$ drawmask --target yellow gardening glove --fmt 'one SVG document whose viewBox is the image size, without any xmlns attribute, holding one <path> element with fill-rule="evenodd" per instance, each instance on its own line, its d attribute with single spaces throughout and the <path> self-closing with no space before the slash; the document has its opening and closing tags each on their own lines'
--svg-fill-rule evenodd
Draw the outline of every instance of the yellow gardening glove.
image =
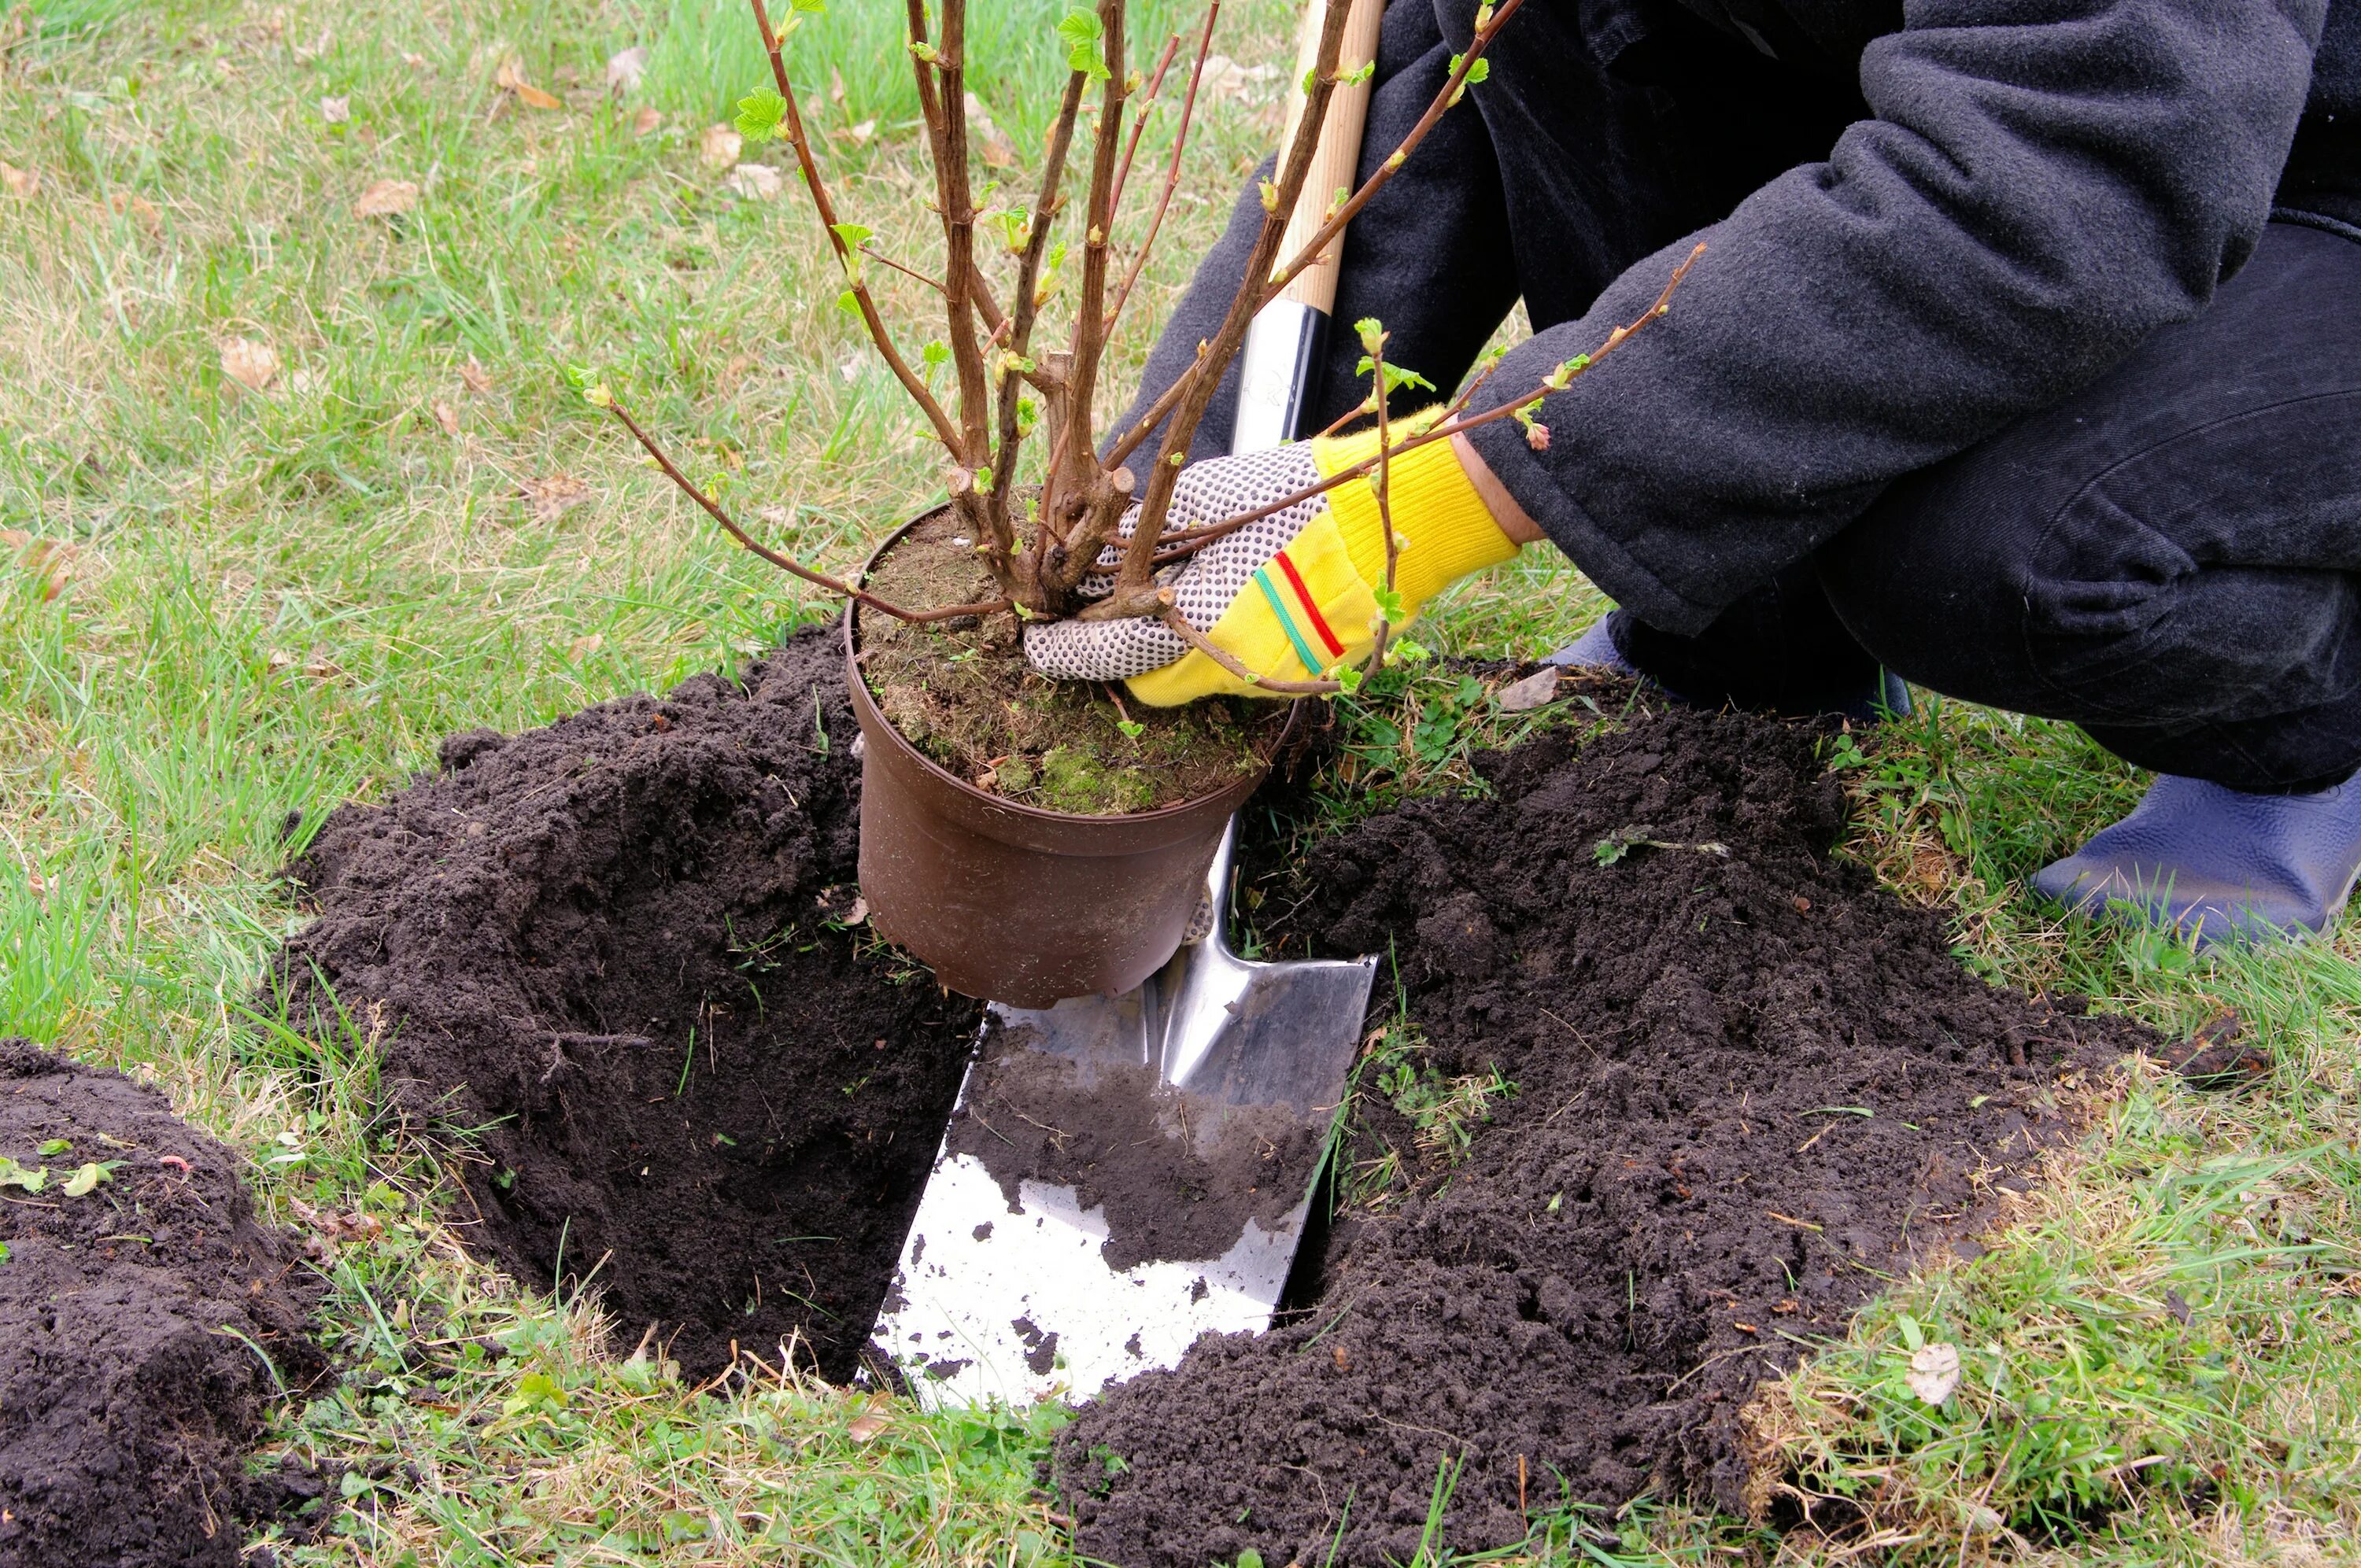
<svg viewBox="0 0 2361 1568">
<path fill-rule="evenodd" d="M 1371 481 L 1374 470 L 1226 535 L 1167 571 L 1177 609 L 1197 630 L 1258 676 L 1286 680 L 1312 679 L 1364 658 L 1372 645 L 1385 570 L 1384 530 Z M 1390 512 L 1400 551 L 1395 581 L 1406 623 L 1432 596 L 1459 578 L 1513 556 L 1517 549 L 1491 519 L 1447 440 L 1431 443 L 1389 460 Z M 1153 706 L 1175 706 L 1217 694 L 1275 695 L 1237 677 L 1159 621 L 1129 620 L 1100 622 L 1056 621 L 1027 626 L 1025 650 L 1038 671 L 1059 679 L 1127 680 L 1133 695 Z M 1239 516 L 1366 461 L 1378 452 L 1377 435 L 1323 438 L 1192 465 L 1179 478 L 1167 529 L 1200 526 Z M 1395 442 L 1425 421 L 1394 422 Z M 1101 560 L 1111 567 L 1120 554 L 1114 546 Z M 1128 538 L 1137 509 L 1121 530 Z"/>
</svg>

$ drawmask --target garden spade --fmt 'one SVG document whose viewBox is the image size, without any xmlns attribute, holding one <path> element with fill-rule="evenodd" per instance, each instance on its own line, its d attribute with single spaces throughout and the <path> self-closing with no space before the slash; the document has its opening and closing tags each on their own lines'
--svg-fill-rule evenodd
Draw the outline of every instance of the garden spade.
<svg viewBox="0 0 2361 1568">
<path fill-rule="evenodd" d="M 1070 999 L 1038 1011 L 994 1004 L 872 1339 L 872 1363 L 891 1363 L 930 1405 L 1085 1398 L 1132 1374 L 1174 1364 L 1200 1333 L 1262 1330 L 1277 1307 L 1309 1213 L 1312 1188 L 1356 1050 L 1377 960 L 1247 961 L 1231 950 L 1226 931 L 1235 820 L 1208 873 L 1206 930 L 1135 992 Z"/>
</svg>

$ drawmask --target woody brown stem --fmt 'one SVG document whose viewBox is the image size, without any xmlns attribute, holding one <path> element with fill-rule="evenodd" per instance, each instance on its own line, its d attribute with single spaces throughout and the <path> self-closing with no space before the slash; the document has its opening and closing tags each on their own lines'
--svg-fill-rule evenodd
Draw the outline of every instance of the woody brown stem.
<svg viewBox="0 0 2361 1568">
<path fill-rule="evenodd" d="M 1200 633 L 1176 609 L 1167 605 L 1160 618 L 1184 642 L 1205 654 L 1231 674 L 1261 690 L 1284 695 L 1326 695 L 1342 691 L 1341 682 L 1325 678 L 1304 681 L 1285 680 L 1259 675 Z"/>
<path fill-rule="evenodd" d="M 1179 182 L 1182 160 L 1211 38 L 1219 12 L 1219 0 L 1210 0 L 1204 19 L 1161 190 L 1148 228 L 1128 266 L 1105 320 L 1105 331 L 1112 335 L 1157 240 Z"/>
<path fill-rule="evenodd" d="M 1477 33 L 1458 65 L 1410 132 L 1367 182 L 1332 214 L 1290 262 L 1269 273 L 1268 281 L 1257 290 L 1253 281 L 1259 274 L 1251 265 L 1242 277 L 1240 300 L 1252 302 L 1249 315 L 1278 297 L 1305 268 L 1315 263 L 1329 244 L 1406 161 L 1463 91 L 1467 77 L 1501 26 L 1520 8 L 1524 0 L 1506 0 Z M 1201 396 L 1210 401 L 1211 389 L 1200 392 L 1199 382 L 1218 384 L 1236 349 L 1221 354 L 1216 344 L 1208 347 L 1109 450 L 1109 461 L 1124 461 L 1174 410 Z M 1317 84 L 1323 104 L 1335 66 L 1331 59 Z"/>
<path fill-rule="evenodd" d="M 1092 431 L 1097 379 L 1107 335 L 1103 322 L 1112 236 L 1114 185 L 1128 88 L 1126 47 L 1126 0 L 1100 0 L 1099 14 L 1107 77 L 1102 96 L 1086 211 L 1084 246 L 1068 376 L 1069 430 Z M 1053 487 L 1073 488 L 1084 466 L 1093 462 L 1086 433 L 1079 442 L 1070 435 L 1066 474 L 1053 476 Z"/>
<path fill-rule="evenodd" d="M 1373 368 L 1373 396 L 1376 405 L 1378 442 L 1373 489 L 1380 519 L 1384 547 L 1384 587 L 1389 598 L 1396 589 L 1400 545 L 1392 522 L 1389 499 L 1390 469 L 1389 405 L 1383 355 L 1386 334 L 1379 330 L 1369 336 L 1367 344 Z M 1373 645 L 1366 666 L 1371 675 L 1382 670 L 1392 621 L 1382 605 L 1372 624 Z"/>
<path fill-rule="evenodd" d="M 1280 166 L 1280 177 L 1242 275 L 1245 280 L 1214 336 L 1193 366 L 1190 389 L 1175 408 L 1148 479 L 1137 532 L 1126 552 L 1117 581 L 1135 588 L 1148 581 L 1182 458 L 1217 387 L 1222 370 L 1237 353 L 1260 302 L 1253 280 L 1267 276 L 1307 178 L 1334 91 L 1345 22 L 1352 0 L 1327 0 L 1312 80 L 1301 118 Z"/>
<path fill-rule="evenodd" d="M 784 105 L 789 141 L 824 229 L 848 279 L 859 313 L 873 343 L 899 381 L 947 444 L 952 439 L 954 428 L 946 411 L 899 354 L 861 277 L 857 257 L 837 229 L 837 216 L 811 152 L 796 95 L 763 0 L 750 1 Z"/>
<path fill-rule="evenodd" d="M 1156 67 L 1146 82 L 1138 102 L 1132 109 L 1132 125 L 1114 181 L 1110 201 L 1110 211 L 1119 214 L 1135 156 L 1146 126 L 1148 110 L 1155 104 L 1172 60 L 1176 58 L 1180 40 L 1179 34 L 1170 35 Z"/>
<path fill-rule="evenodd" d="M 998 397 L 998 443 L 992 459 L 996 482 L 985 503 L 994 539 L 1015 536 L 1008 519 L 1022 439 L 1019 423 L 1022 379 L 1011 362 L 1027 358 L 1039 302 L 1036 297 L 1038 271 L 1059 205 L 1058 192 L 1087 77 L 1079 71 L 1070 75 L 1052 132 L 1017 275 L 1004 356 L 996 356 L 992 369 Z M 1028 609 L 1046 609 L 1051 606 L 1035 578 L 1032 555 L 1028 554 L 1024 568 L 1012 572 L 1005 580 Z M 1045 511 L 1052 497 L 1046 492 L 1041 502 Z"/>
<path fill-rule="evenodd" d="M 1498 32 L 1521 5 L 1524 0 L 1503 0 L 1488 23 L 1477 30 L 1455 69 L 1412 128 L 1371 177 L 1327 218 L 1290 262 L 1274 274 L 1259 298 L 1262 304 L 1277 298 L 1302 270 L 1317 262 L 1328 245 L 1393 177 L 1448 109 L 1457 102 L 1468 76 Z"/>
<path fill-rule="evenodd" d="M 1012 607 L 1007 599 L 955 606 L 932 610 L 916 611 L 896 606 L 848 583 L 806 566 L 756 541 L 682 472 L 664 451 L 619 401 L 609 400 L 607 407 L 626 427 L 670 481 L 697 503 L 742 546 L 765 561 L 807 582 L 906 622 L 918 624 L 1004 612 Z"/>
</svg>

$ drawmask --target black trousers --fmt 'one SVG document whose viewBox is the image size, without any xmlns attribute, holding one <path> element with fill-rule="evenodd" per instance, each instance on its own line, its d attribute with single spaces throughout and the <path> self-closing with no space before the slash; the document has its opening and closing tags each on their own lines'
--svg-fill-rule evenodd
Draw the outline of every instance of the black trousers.
<svg viewBox="0 0 2361 1568">
<path fill-rule="evenodd" d="M 2092 385 L 1888 488 L 1843 532 L 1741 598 L 1700 635 L 1675 636 L 1623 617 L 1618 644 L 1632 663 L 1685 694 L 1754 706 L 1809 707 L 1827 693 L 1861 690 L 1881 663 L 1925 687 L 1980 703 L 2073 722 L 2132 763 L 2253 791 L 2300 791 L 2339 781 L 2361 765 L 2361 242 L 2311 227 L 2277 222 L 2203 316 L 2160 331 Z M 1396 334 L 1389 356 L 1450 385 L 1520 296 L 1537 327 L 1576 316 L 1622 266 L 1715 219 L 1772 175 L 1822 156 L 1844 124 L 1865 111 L 1840 81 L 1800 86 L 1752 50 L 1661 16 L 1637 49 L 1603 60 L 1596 27 L 1524 42 L 1587 56 L 1588 91 L 1567 93 L 1562 118 L 1511 137 L 1454 115 L 1347 233 L 1337 319 L 1378 315 Z M 1364 163 L 1381 158 L 1426 102 L 1450 55 L 1428 3 L 1389 5 Z M 1142 395 L 1167 386 L 1220 320 L 1260 214 L 1250 182 L 1231 225 L 1158 341 Z M 1323 365 L 1309 411 L 1323 424 L 1364 394 L 1343 341 Z M 1224 451 L 1233 405 L 1226 387 L 1192 445 L 1200 458 Z"/>
<path fill-rule="evenodd" d="M 2076 724 L 2130 762 L 2252 791 L 2294 791 L 2337 783 L 2361 764 L 2361 243 L 2279 223 L 2203 317 L 2160 332 L 2095 385 L 1889 488 L 1861 520 L 1693 637 L 1674 637 L 1626 620 L 1618 645 L 1635 664 L 1682 692 L 1774 705 L 1865 682 L 1879 663 L 1937 692 Z"/>
</svg>

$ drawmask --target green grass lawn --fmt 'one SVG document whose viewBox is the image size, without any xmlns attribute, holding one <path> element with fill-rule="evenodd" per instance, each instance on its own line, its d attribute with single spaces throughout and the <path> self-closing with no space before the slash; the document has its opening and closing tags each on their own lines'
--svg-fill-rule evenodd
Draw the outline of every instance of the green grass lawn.
<svg viewBox="0 0 2361 1568">
<path fill-rule="evenodd" d="M 775 1372 L 697 1389 L 601 1332 L 594 1309 L 471 1263 L 438 1220 L 433 1157 L 372 1119 L 373 1025 L 306 1039 L 247 1013 L 267 955 L 297 921 L 271 876 L 326 809 L 395 788 L 455 729 L 521 727 L 729 663 L 828 609 L 719 539 L 567 385 L 569 365 L 628 379 L 639 413 L 771 536 L 838 567 L 938 482 L 915 417 L 835 298 L 839 283 L 797 193 L 750 200 L 701 155 L 700 131 L 762 78 L 743 15 L 725 0 L 362 0 L 352 5 L 38 0 L 0 24 L 0 1027 L 152 1080 L 193 1120 L 254 1157 L 267 1209 L 328 1209 L 381 1234 L 339 1251 L 322 1328 L 352 1375 L 277 1432 L 278 1448 L 352 1465 L 336 1532 L 293 1561 L 391 1563 L 1065 1563 L 1061 1529 L 1031 1482 L 1053 1416 L 928 1416 Z M 1950 911 L 1964 959 L 1997 981 L 2072 991 L 2183 1036 L 2234 1009 L 2273 1066 L 2242 1093 L 2196 1091 L 2147 1063 L 2091 1087 L 2094 1124 L 1976 1260 L 1903 1281 L 1759 1409 L 1802 1494 L 1850 1499 L 1867 1521 L 1837 1539 L 1773 1538 L 1664 1504 L 1543 1522 L 1525 1560 L 1565 1563 L 2045 1556 L 2120 1563 L 2349 1562 L 2361 1512 L 2359 938 L 2203 965 L 2170 940 L 2055 925 L 2020 901 L 2025 876 L 2135 800 L 2142 781 L 2067 728 L 1933 701 L 1852 767 L 1863 815 L 1851 849 L 1902 894 Z M 796 41 L 846 215 L 912 252 L 926 185 L 887 0 L 840 0 Z M 1602 601 L 1563 561 L 1541 552 L 1446 598 L 1424 637 L 1444 652 L 1492 656 L 1543 651 L 1594 618 Z M 1215 93 L 1127 364 L 1276 127 L 1275 77 Z M 1057 0 L 983 0 L 979 90 L 1016 148 L 1038 148 Z M 1460 777 L 1455 729 L 1482 713 L 1439 676 L 1414 683 L 1397 749 L 1362 761 L 1366 788 L 1448 787 Z M 1285 55 L 1282 0 L 1232 0 L 1215 48 L 1247 62 Z M 1907 1390 L 1910 1354 L 1931 1341 L 1960 1347 L 1960 1391 L 1938 1409 Z M 358 216 L 354 203 L 382 180 L 419 188 L 407 213 Z M 648 48 L 638 87 L 609 93 L 609 58 Z M 535 109 L 494 84 L 504 65 L 561 104 Z M 1142 6 L 1158 37 L 1192 14 L 1170 0 Z"/>
</svg>

